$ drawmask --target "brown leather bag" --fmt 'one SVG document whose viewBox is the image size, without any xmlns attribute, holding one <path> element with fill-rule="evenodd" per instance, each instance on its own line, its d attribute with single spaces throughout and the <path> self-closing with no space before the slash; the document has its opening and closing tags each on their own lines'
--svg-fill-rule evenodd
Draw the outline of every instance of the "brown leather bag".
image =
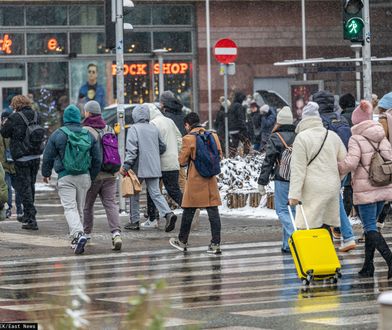
<svg viewBox="0 0 392 330">
<path fill-rule="evenodd" d="M 122 197 L 129 197 L 139 193 L 142 191 L 142 187 L 135 173 L 131 170 L 127 171 L 127 175 L 122 177 L 121 182 L 121 189 Z"/>
</svg>

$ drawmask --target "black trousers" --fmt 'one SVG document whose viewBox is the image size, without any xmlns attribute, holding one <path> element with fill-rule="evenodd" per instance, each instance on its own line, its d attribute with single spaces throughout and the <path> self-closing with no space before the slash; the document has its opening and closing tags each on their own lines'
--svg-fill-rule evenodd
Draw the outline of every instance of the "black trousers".
<svg viewBox="0 0 392 330">
<path fill-rule="evenodd" d="M 212 244 L 220 244 L 221 236 L 221 224 L 219 212 L 217 206 L 213 207 L 206 207 L 210 224 L 212 238 L 211 241 Z M 192 223 L 196 208 L 184 208 L 182 216 L 181 226 L 179 236 L 179 240 L 183 243 L 187 243 Z"/>
<path fill-rule="evenodd" d="M 24 217 L 30 222 L 36 222 L 36 215 L 37 211 L 34 205 L 35 197 L 35 185 L 37 174 L 39 169 L 40 159 L 28 160 L 30 161 L 21 162 L 15 161 L 15 188 L 21 199 L 22 205 L 23 203 Z"/>
<path fill-rule="evenodd" d="M 245 134 L 245 133 L 242 132 L 234 134 L 229 134 L 229 149 L 230 157 L 233 157 L 237 155 L 237 151 L 239 144 L 240 140 L 243 144 L 243 150 L 245 155 L 249 154 L 251 145 L 249 137 Z"/>
<path fill-rule="evenodd" d="M 179 173 L 178 169 L 173 171 L 162 171 L 162 177 L 161 179 L 167 191 L 169 196 L 180 206 L 181 206 L 183 194 L 182 193 L 179 184 Z M 159 218 L 159 215 L 155 206 L 147 191 L 147 211 L 149 219 L 152 221 Z"/>
</svg>

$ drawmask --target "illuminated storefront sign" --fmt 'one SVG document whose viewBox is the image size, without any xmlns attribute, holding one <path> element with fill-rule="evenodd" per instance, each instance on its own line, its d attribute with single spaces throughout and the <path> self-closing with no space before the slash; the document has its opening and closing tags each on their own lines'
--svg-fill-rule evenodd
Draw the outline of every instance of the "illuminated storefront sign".
<svg viewBox="0 0 392 330">
<path fill-rule="evenodd" d="M 11 50 L 12 41 L 9 36 L 8 34 L 4 34 L 3 38 L 1 39 L 0 40 L 0 51 L 1 51 L 7 54 L 12 54 L 12 48 Z"/>
<path fill-rule="evenodd" d="M 172 75 L 179 74 L 184 74 L 188 72 L 190 65 L 189 63 L 179 62 L 180 63 L 175 62 L 171 63 L 163 63 L 163 73 Z M 129 75 L 133 76 L 138 75 L 147 75 L 147 64 L 141 63 L 133 63 L 131 64 L 124 64 L 124 76 Z M 157 62 L 153 67 L 153 73 L 157 75 L 159 72 L 159 65 Z M 116 66 L 114 63 L 112 66 L 112 75 L 115 76 L 116 74 Z"/>
<path fill-rule="evenodd" d="M 57 49 L 58 45 L 57 39 L 55 38 L 50 38 L 47 43 L 47 46 L 48 50 L 55 51 Z"/>
</svg>

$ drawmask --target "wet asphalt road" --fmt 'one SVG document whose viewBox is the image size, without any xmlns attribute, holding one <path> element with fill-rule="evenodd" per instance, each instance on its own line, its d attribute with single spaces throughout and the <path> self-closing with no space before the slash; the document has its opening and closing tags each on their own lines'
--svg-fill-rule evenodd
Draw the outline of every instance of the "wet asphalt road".
<svg viewBox="0 0 392 330">
<path fill-rule="evenodd" d="M 318 283 L 305 290 L 297 278 L 291 256 L 280 254 L 280 227 L 275 220 L 245 219 L 234 217 L 222 218 L 222 242 L 223 254 L 219 256 L 206 255 L 205 250 L 210 238 L 208 221 L 203 214 L 198 229 L 192 232 L 190 238 L 190 250 L 186 255 L 168 246 L 168 239 L 175 235 L 159 230 L 150 230 L 135 232 L 123 232 L 123 249 L 121 253 L 111 252 L 111 239 L 102 207 L 98 204 L 96 210 L 97 215 L 93 238 L 83 256 L 74 256 L 69 246 L 66 224 L 62 214 L 62 208 L 55 192 L 40 192 L 37 197 L 39 232 L 22 231 L 15 218 L 0 223 L 0 321 L 29 321 L 40 320 L 44 324 L 54 323 L 64 318 L 65 308 L 70 308 L 71 313 L 89 322 L 85 329 L 140 329 L 150 314 L 158 316 L 162 313 L 165 327 L 176 329 L 377 329 L 378 309 L 376 300 L 380 292 L 392 289 L 392 283 L 386 280 L 387 269 L 383 260 L 377 254 L 375 279 L 359 279 L 356 275 L 362 263 L 363 246 L 347 254 L 339 254 L 343 269 L 343 279 L 336 285 Z M 142 323 L 125 323 L 127 315 L 136 307 L 129 305 L 130 297 L 139 309 L 133 317 Z M 392 229 L 388 225 L 384 231 L 388 242 L 392 244 Z M 152 291 L 151 286 L 163 279 L 165 288 Z M 124 216 L 121 224 L 126 223 L 128 217 Z M 174 233 L 178 233 L 179 222 Z M 358 235 L 361 228 L 355 228 Z M 86 302 L 85 294 L 91 302 Z"/>
</svg>

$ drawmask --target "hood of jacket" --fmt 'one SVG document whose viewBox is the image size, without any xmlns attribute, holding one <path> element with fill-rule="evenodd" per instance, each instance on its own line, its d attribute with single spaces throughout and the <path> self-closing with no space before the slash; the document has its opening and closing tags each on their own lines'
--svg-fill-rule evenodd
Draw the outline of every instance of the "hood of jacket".
<svg viewBox="0 0 392 330">
<path fill-rule="evenodd" d="M 160 116 L 164 117 L 163 116 L 162 112 L 158 109 L 158 107 L 151 103 L 146 103 L 147 107 L 148 105 L 150 118 L 151 121 Z"/>
<path fill-rule="evenodd" d="M 353 126 L 351 129 L 353 135 L 359 135 L 363 136 L 373 142 L 378 143 L 385 137 L 385 133 L 383 128 L 382 125 L 372 120 L 367 120 Z"/>
<path fill-rule="evenodd" d="M 327 91 L 320 91 L 314 94 L 313 94 L 312 98 L 313 102 L 316 102 L 319 106 L 319 112 L 320 114 L 334 112 L 335 100 L 334 95 L 331 93 Z"/>
<path fill-rule="evenodd" d="M 296 132 L 297 134 L 308 129 L 309 129 L 317 127 L 324 127 L 322 121 L 320 117 L 306 117 L 299 122 L 295 130 L 295 134 Z"/>
<path fill-rule="evenodd" d="M 233 103 L 238 103 L 242 105 L 243 101 L 246 99 L 246 95 L 244 93 L 240 92 L 237 92 L 234 94 Z"/>
<path fill-rule="evenodd" d="M 150 118 L 150 113 L 149 106 L 146 104 L 140 104 L 142 105 L 138 105 L 133 109 L 132 114 L 132 116 L 134 123 L 140 123 L 149 122 Z"/>
<path fill-rule="evenodd" d="M 167 100 L 163 106 L 164 111 L 174 113 L 182 113 L 183 104 L 178 100 L 176 99 L 172 99 L 174 100 Z"/>
</svg>

